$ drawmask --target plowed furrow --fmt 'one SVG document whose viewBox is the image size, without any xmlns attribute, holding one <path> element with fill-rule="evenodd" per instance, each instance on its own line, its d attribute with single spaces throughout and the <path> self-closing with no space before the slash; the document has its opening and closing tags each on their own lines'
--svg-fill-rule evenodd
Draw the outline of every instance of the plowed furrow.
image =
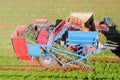
<svg viewBox="0 0 120 80">
<path fill-rule="evenodd" d="M 108 62 L 120 62 L 120 58 L 106 58 L 102 57 L 104 58 L 93 57 L 89 59 L 95 61 Z"/>
</svg>

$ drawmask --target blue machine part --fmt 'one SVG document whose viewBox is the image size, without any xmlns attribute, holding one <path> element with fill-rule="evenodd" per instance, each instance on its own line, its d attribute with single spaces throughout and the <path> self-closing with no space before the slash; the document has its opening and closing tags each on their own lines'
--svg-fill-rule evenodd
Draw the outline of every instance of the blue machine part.
<svg viewBox="0 0 120 80">
<path fill-rule="evenodd" d="M 57 61 L 63 66 L 67 65 L 73 62 L 77 62 L 75 61 L 79 62 L 84 59 L 86 59 L 86 56 L 84 56 L 72 53 L 71 52 L 62 50 L 51 46 L 38 44 L 28 44 L 28 51 L 30 56 L 36 56 L 41 57 L 39 56 L 51 57 L 55 59 Z M 47 50 L 54 50 L 60 52 L 61 55 L 63 53 L 73 55 L 77 57 L 76 59 L 72 59 L 71 57 L 71 61 L 67 62 L 68 63 L 63 63 L 52 53 L 48 51 Z M 46 53 L 45 54 L 41 54 L 40 49 L 41 47 L 45 49 L 43 50 L 46 50 Z M 67 55 L 66 57 L 68 57 L 70 59 Z"/>
<path fill-rule="evenodd" d="M 49 56 L 50 54 L 51 53 L 47 50 L 51 49 L 52 46 L 50 46 L 42 44 L 27 44 L 28 48 L 28 52 L 30 56 Z M 39 50 L 42 48 L 47 52 L 45 54 L 41 54 L 43 53 Z"/>
<path fill-rule="evenodd" d="M 96 43 L 96 39 L 98 39 L 98 32 L 94 31 L 96 32 L 90 32 L 76 31 L 68 31 L 68 45 L 94 45 Z"/>
<path fill-rule="evenodd" d="M 30 56 L 41 56 L 40 47 L 42 47 L 38 44 L 27 44 L 28 48 L 28 52 Z"/>
<path fill-rule="evenodd" d="M 53 45 L 49 45 L 47 44 L 48 45 L 42 44 L 27 44 L 28 48 L 28 52 L 30 56 L 38 56 L 38 57 L 40 56 L 51 57 L 55 59 L 57 61 L 63 66 L 67 65 L 74 62 L 80 62 L 85 59 L 87 59 L 87 56 L 92 55 L 92 53 L 90 53 L 87 55 L 82 55 L 73 53 L 68 51 L 62 50 L 58 48 L 51 46 Z M 95 40 L 98 39 L 98 32 L 91 32 L 75 31 L 68 31 L 68 44 L 73 45 L 77 45 L 82 44 L 82 45 L 84 48 L 83 47 L 83 52 L 85 52 L 85 48 L 84 46 L 87 45 L 95 45 L 93 44 L 97 41 Z M 70 61 L 65 63 L 64 63 L 57 58 L 51 51 L 56 51 L 60 53 L 58 54 L 63 54 L 63 53 L 65 54 L 72 55 L 76 57 L 75 59 L 70 57 L 66 55 L 65 57 L 70 59 Z M 65 27 L 59 34 L 59 35 L 56 36 L 54 40 L 56 40 L 62 37 L 63 34 L 65 33 L 66 29 Z M 44 49 L 46 53 L 44 54 L 43 55 L 40 49 L 42 48 Z M 50 40 L 53 40 L 53 36 L 51 39 L 50 37 Z M 50 41 L 49 44 L 51 44 L 52 41 Z M 52 37 L 53 35 L 53 34 L 51 35 Z"/>
<path fill-rule="evenodd" d="M 48 39 L 47 44 L 48 46 L 52 46 L 53 44 L 54 34 L 55 33 L 51 32 Z"/>
<path fill-rule="evenodd" d="M 56 47 L 51 47 L 51 50 L 54 50 L 60 52 L 61 55 L 63 53 L 71 55 L 76 56 L 76 59 L 70 58 L 72 59 L 70 61 L 66 63 L 62 63 L 59 59 L 54 56 L 53 57 L 63 66 L 67 65 L 74 62 L 80 62 L 82 60 L 87 59 L 87 56 L 80 55 L 72 53 L 73 52 L 65 51 L 60 49 L 54 48 Z M 68 56 L 65 56 L 65 57 L 70 59 Z"/>
<path fill-rule="evenodd" d="M 56 36 L 54 39 L 54 41 L 55 41 L 60 38 L 61 38 L 64 33 L 66 32 L 67 28 L 63 28 L 65 29 L 61 29 L 63 30 L 57 35 Z"/>
</svg>

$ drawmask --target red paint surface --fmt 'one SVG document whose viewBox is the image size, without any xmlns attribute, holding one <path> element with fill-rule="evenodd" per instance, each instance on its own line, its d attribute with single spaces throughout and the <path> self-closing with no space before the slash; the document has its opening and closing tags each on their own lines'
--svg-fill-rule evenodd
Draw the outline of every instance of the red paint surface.
<svg viewBox="0 0 120 80">
<path fill-rule="evenodd" d="M 46 44 L 48 39 L 49 34 L 47 30 L 41 30 L 38 37 L 38 44 Z"/>
<path fill-rule="evenodd" d="M 21 38 L 17 37 L 22 33 L 20 32 L 26 28 L 26 26 L 21 26 L 19 27 L 18 27 L 12 36 L 11 41 L 12 39 L 12 44 L 17 57 L 21 60 L 30 60 L 30 57 L 28 53 L 27 45 L 26 38 Z"/>
<path fill-rule="evenodd" d="M 68 46 L 68 50 L 69 49 L 74 52 L 78 51 L 77 50 L 77 46 Z"/>
<path fill-rule="evenodd" d="M 39 18 L 35 20 L 37 23 L 47 23 L 48 21 L 48 19 L 39 19 Z"/>
<path fill-rule="evenodd" d="M 55 36 L 60 33 L 65 26 L 63 25 L 65 24 L 62 25 L 55 31 L 54 36 Z"/>
<path fill-rule="evenodd" d="M 108 26 L 98 25 L 97 28 L 99 30 L 105 29 L 106 31 L 108 28 Z"/>
<path fill-rule="evenodd" d="M 70 22 L 66 24 L 62 24 L 55 32 L 54 36 L 58 35 L 62 30 L 62 29 L 66 26 L 64 25 L 71 24 L 81 27 L 79 28 L 82 28 L 82 25 L 78 23 L 74 22 Z"/>
<path fill-rule="evenodd" d="M 86 46 L 86 49 L 88 53 L 92 52 L 92 51 L 96 50 L 96 48 L 92 46 Z"/>
</svg>

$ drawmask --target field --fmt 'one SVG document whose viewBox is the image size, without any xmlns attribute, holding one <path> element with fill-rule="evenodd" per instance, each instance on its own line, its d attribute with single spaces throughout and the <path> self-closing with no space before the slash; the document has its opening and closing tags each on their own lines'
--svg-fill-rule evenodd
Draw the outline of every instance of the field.
<svg viewBox="0 0 120 80">
<path fill-rule="evenodd" d="M 68 16 L 69 16 L 70 12 L 94 12 L 95 16 L 95 20 L 99 21 L 103 20 L 104 17 L 110 17 L 113 19 L 117 26 L 117 30 L 120 30 L 120 4 L 120 0 L 74 0 L 18 0 L 0 0 L 0 67 L 4 65 L 13 65 L 17 66 L 26 65 L 26 62 L 24 61 L 19 62 L 16 57 L 15 53 L 14 53 L 11 41 L 11 36 L 17 26 L 22 25 L 28 25 L 32 23 L 33 23 L 36 18 L 46 18 L 50 20 L 50 23 L 55 23 L 55 20 L 58 19 L 62 19 Z M 94 72 L 77 70 L 69 70 L 65 71 L 61 70 L 47 70 L 43 71 L 33 70 L 20 70 L 0 69 L 0 80 L 14 80 L 12 79 L 19 80 L 57 80 L 55 79 L 62 80 L 88 80 L 86 79 L 95 80 L 99 79 L 110 80 L 119 80 L 120 78 L 119 73 L 120 75 L 120 63 L 107 62 L 93 62 L 94 64 L 95 70 Z M 107 57 L 118 58 L 118 56 L 110 51 L 109 50 L 105 50 L 102 54 L 94 55 L 95 58 L 95 56 L 100 57 Z M 118 54 L 120 53 L 119 51 Z"/>
</svg>

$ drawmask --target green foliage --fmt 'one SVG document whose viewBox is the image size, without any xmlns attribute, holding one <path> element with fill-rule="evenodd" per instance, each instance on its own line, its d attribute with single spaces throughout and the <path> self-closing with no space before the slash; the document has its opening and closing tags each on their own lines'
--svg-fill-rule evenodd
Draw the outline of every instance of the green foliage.
<svg viewBox="0 0 120 80">
<path fill-rule="evenodd" d="M 18 37 L 23 38 L 27 38 L 27 42 L 30 44 L 36 44 L 36 38 L 38 34 L 39 33 L 35 32 L 31 31 L 29 35 L 27 34 L 22 32 L 20 36 Z"/>
<path fill-rule="evenodd" d="M 21 70 L 23 71 L 19 70 L 0 70 L 1 74 L 0 75 L 0 79 L 5 79 L 12 80 L 14 77 L 14 79 L 29 80 L 42 80 L 40 79 L 45 80 L 57 80 L 55 79 L 60 80 L 79 80 L 83 79 L 81 80 L 86 79 L 84 80 L 88 79 L 93 80 L 99 79 L 116 80 L 120 79 L 119 73 L 120 75 L 120 68 L 119 70 L 120 64 L 118 63 L 114 63 L 94 62 L 95 70 L 94 72 L 85 71 L 75 70 L 61 71 L 63 70 L 57 71 L 59 70 L 51 70 L 41 71 L 37 71 Z"/>
<path fill-rule="evenodd" d="M 101 57 L 113 58 L 118 58 L 118 56 L 117 56 L 109 50 L 104 50 L 100 53 L 98 54 L 94 54 L 94 55 L 90 57 L 96 57 L 103 58 Z"/>
<path fill-rule="evenodd" d="M 39 32 L 35 30 L 35 26 L 31 25 L 30 25 L 28 26 L 27 26 L 25 30 L 22 31 L 19 37 L 22 38 L 27 38 L 27 42 L 30 44 L 36 44 L 36 40 Z"/>
<path fill-rule="evenodd" d="M 59 49 L 63 50 L 64 51 L 70 52 L 75 54 L 77 54 L 73 52 L 66 47 L 60 45 L 56 43 L 56 44 L 53 45 Z M 57 54 L 60 54 L 64 56 L 67 56 L 73 59 L 76 59 L 77 57 L 73 55 L 69 54 L 65 52 L 60 52 L 56 51 Z"/>
</svg>

